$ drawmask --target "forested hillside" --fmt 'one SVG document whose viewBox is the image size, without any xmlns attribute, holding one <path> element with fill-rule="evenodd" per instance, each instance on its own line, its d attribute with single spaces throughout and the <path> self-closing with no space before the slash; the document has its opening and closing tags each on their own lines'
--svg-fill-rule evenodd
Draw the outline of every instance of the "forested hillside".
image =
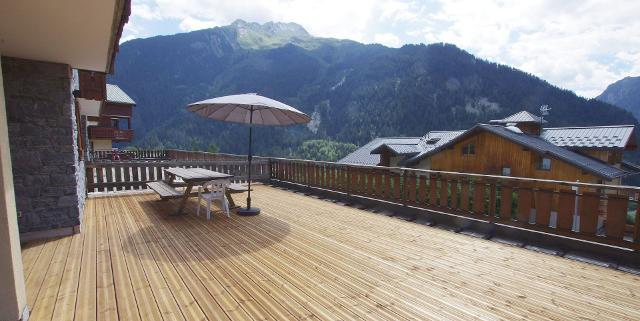
<svg viewBox="0 0 640 321">
<path fill-rule="evenodd" d="M 461 129 L 524 109 L 537 113 L 538 107 L 544 104 L 551 106 L 553 112 L 546 118 L 551 126 L 624 124 L 637 122 L 629 112 L 600 101 L 584 99 L 516 69 L 482 60 L 450 44 L 410 45 L 397 49 L 376 45 L 366 45 L 351 41 L 311 37 L 301 26 L 294 24 L 270 23 L 262 25 L 238 21 L 231 25 L 181 34 L 128 41 L 122 44 L 116 63 L 116 74 L 109 81 L 119 85 L 136 100 L 133 124 L 135 131 L 135 145 L 148 148 L 161 147 L 205 150 L 218 147 L 221 152 L 246 153 L 247 127 L 202 119 L 188 113 L 184 108 L 188 103 L 228 94 L 255 92 L 287 103 L 311 115 L 313 120 L 309 125 L 284 128 L 258 127 L 255 132 L 256 154 L 280 156 L 300 156 L 321 145 L 330 155 L 339 150 L 343 152 L 379 136 L 419 136 L 430 130 Z M 308 157 L 329 158 L 322 154 Z M 315 140 L 303 146 L 303 142 Z"/>
</svg>

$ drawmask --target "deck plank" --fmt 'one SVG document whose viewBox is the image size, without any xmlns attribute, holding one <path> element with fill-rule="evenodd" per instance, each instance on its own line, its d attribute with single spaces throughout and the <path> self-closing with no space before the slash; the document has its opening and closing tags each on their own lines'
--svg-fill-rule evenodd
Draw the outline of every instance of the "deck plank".
<svg viewBox="0 0 640 321">
<path fill-rule="evenodd" d="M 56 300 L 60 286 L 69 249 L 71 242 L 71 238 L 66 238 L 60 239 L 57 246 L 43 282 L 33 309 L 33 319 L 50 319 L 52 316 Z"/>
<path fill-rule="evenodd" d="M 102 210 L 99 215 L 96 215 L 97 245 L 96 271 L 97 275 L 96 283 L 97 289 L 97 321 L 106 321 L 118 319 L 118 309 L 115 294 L 114 278 L 112 268 L 110 245 L 107 233 L 106 222 L 106 216 L 109 212 L 108 211 L 107 199 L 100 199 L 97 203 Z"/>
<path fill-rule="evenodd" d="M 75 306 L 76 302 L 82 252 L 83 244 L 83 234 L 77 234 L 72 237 L 68 256 L 64 270 L 64 274 L 62 278 L 59 291 L 54 305 L 55 307 L 53 312 L 52 321 L 72 321 L 75 316 Z"/>
<path fill-rule="evenodd" d="M 210 221 L 194 215 L 196 200 L 189 200 L 183 217 L 170 217 L 173 203 L 159 202 L 154 193 L 89 199 L 85 209 L 85 220 L 82 234 L 28 245 L 23 251 L 28 300 L 33 308 L 30 320 L 197 320 L 356 319 L 379 320 L 438 319 L 442 320 L 481 319 L 556 319 L 640 320 L 640 280 L 638 276 L 391 218 L 274 188 L 257 185 L 252 194 L 255 204 L 262 208 L 262 214 L 256 217 L 224 216 L 216 211 Z"/>
<path fill-rule="evenodd" d="M 128 267 L 126 261 L 118 230 L 118 224 L 117 217 L 120 210 L 115 202 L 108 202 L 107 204 L 110 215 L 105 216 L 106 232 L 109 244 L 109 248 L 111 256 L 113 278 L 115 290 L 115 294 L 117 298 L 118 317 L 123 320 L 127 320 L 136 321 L 140 320 L 140 313 L 137 304 Z"/>
</svg>

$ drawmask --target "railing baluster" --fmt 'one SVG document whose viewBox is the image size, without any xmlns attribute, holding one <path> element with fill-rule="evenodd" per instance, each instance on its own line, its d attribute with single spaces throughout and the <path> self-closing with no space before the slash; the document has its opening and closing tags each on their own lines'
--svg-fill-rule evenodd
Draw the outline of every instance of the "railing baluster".
<svg viewBox="0 0 640 321">
<path fill-rule="evenodd" d="M 393 175 L 393 199 L 396 200 L 400 200 L 401 198 L 400 179 L 400 174 L 396 172 L 394 172 Z"/>
<path fill-rule="evenodd" d="M 454 178 L 449 181 L 450 189 L 450 208 L 455 209 L 459 208 L 458 207 L 458 180 Z"/>
<path fill-rule="evenodd" d="M 436 174 L 430 174 L 429 177 L 429 205 L 432 206 L 437 206 L 437 185 Z"/>
<path fill-rule="evenodd" d="M 419 175 L 419 182 L 418 201 L 418 205 L 423 206 L 425 206 L 427 202 L 427 180 L 425 176 L 423 175 Z"/>
<path fill-rule="evenodd" d="M 469 187 L 471 183 L 471 181 L 467 178 L 466 178 L 461 181 L 460 203 L 460 210 L 466 212 L 470 211 L 469 210 L 469 198 L 470 200 L 469 191 Z"/>
<path fill-rule="evenodd" d="M 115 182 L 116 182 L 115 190 L 123 190 L 124 188 L 124 186 L 122 184 L 122 167 L 118 166 L 116 167 L 114 167 Z"/>
<path fill-rule="evenodd" d="M 135 165 L 131 167 L 132 173 L 132 186 L 134 190 L 137 190 L 139 185 L 138 186 L 139 180 L 139 176 L 138 169 L 139 169 L 138 165 Z"/>
<path fill-rule="evenodd" d="M 629 198 L 625 195 L 613 195 L 609 194 L 607 200 L 607 211 L 605 224 L 606 236 L 611 239 L 619 240 L 623 240 L 626 224 L 626 220 Z"/>
<path fill-rule="evenodd" d="M 574 213 L 576 205 L 576 193 L 573 191 L 561 190 L 559 193 L 558 207 L 557 216 L 557 228 L 564 230 L 571 230 L 573 225 L 573 221 Z"/>
<path fill-rule="evenodd" d="M 439 205 L 440 207 L 445 208 L 449 207 L 448 202 L 449 186 L 448 181 L 446 176 L 440 176 L 439 183 L 440 181 L 440 186 Z"/>
<path fill-rule="evenodd" d="M 535 193 L 536 225 L 543 227 L 549 227 L 550 223 L 550 217 L 553 191 L 545 189 L 538 189 Z"/>
<path fill-rule="evenodd" d="M 104 168 L 103 166 L 96 166 L 97 181 L 98 191 L 103 192 L 107 191 L 106 190 L 104 186 L 104 176 L 103 172 Z"/>
<path fill-rule="evenodd" d="M 479 180 L 474 181 L 473 205 L 473 213 L 480 216 L 484 215 L 485 207 L 485 195 L 486 187 L 485 183 Z"/>
<path fill-rule="evenodd" d="M 412 172 L 406 176 L 407 179 L 406 188 L 408 191 L 407 196 L 407 202 L 413 205 L 417 204 L 416 192 L 417 188 L 416 175 Z"/>
<path fill-rule="evenodd" d="M 487 211 L 490 221 L 493 221 L 496 217 L 497 190 L 497 183 L 495 180 L 491 180 L 490 182 L 489 180 L 489 196 L 488 211 Z"/>
<path fill-rule="evenodd" d="M 500 191 L 500 219 L 505 220 L 511 220 L 513 199 L 513 190 L 511 186 L 506 186 L 502 185 Z"/>
<path fill-rule="evenodd" d="M 590 192 L 583 192 L 581 197 L 582 201 L 580 216 L 580 232 L 586 234 L 591 235 L 595 235 L 597 231 L 597 227 L 599 210 L 600 200 L 600 196 L 598 193 Z"/>
<path fill-rule="evenodd" d="M 86 183 L 87 188 L 87 192 L 90 193 L 95 191 L 95 188 L 93 187 L 95 183 L 94 176 L 94 167 L 91 165 L 86 165 L 85 170 L 86 175 L 85 176 Z"/>
<path fill-rule="evenodd" d="M 518 214 L 518 221 L 522 224 L 528 224 L 531 212 L 532 206 L 532 190 L 524 186 L 520 186 L 522 187 L 518 187 L 518 204 L 517 208 Z"/>
</svg>

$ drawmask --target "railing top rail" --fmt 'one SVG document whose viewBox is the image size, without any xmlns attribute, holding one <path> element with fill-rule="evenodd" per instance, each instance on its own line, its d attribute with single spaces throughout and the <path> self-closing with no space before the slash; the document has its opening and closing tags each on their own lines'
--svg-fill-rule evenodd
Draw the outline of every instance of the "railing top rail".
<svg viewBox="0 0 640 321">
<path fill-rule="evenodd" d="M 124 160 L 122 161 L 90 161 L 85 164 L 86 167 L 119 167 L 142 166 L 164 166 L 197 165 L 206 165 L 210 164 L 221 165 L 247 165 L 247 160 L 152 160 L 144 161 L 136 160 L 132 161 Z M 254 165 L 268 164 L 268 159 L 261 159 L 252 163 Z"/>
<path fill-rule="evenodd" d="M 359 168 L 374 169 L 390 171 L 407 171 L 428 174 L 435 174 L 454 175 L 477 178 L 507 181 L 525 182 L 529 183 L 533 182 L 540 183 L 555 184 L 563 186 L 596 188 L 603 189 L 613 189 L 640 192 L 640 187 L 636 186 L 599 184 L 591 183 L 564 181 L 555 180 L 520 177 L 493 175 L 470 173 L 431 170 L 399 167 L 393 167 L 359 164 L 343 164 L 335 162 L 320 161 L 297 159 L 281 158 L 271 157 L 270 160 L 293 162 L 299 162 L 321 164 L 336 166 L 353 167 Z"/>
</svg>

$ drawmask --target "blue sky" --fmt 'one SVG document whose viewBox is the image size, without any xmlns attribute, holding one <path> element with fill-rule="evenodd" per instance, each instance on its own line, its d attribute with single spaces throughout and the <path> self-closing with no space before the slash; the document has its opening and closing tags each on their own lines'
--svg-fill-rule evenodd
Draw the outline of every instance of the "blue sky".
<svg viewBox="0 0 640 321">
<path fill-rule="evenodd" d="M 269 21 L 294 22 L 299 23 L 315 36 L 350 39 L 365 43 L 379 43 L 392 47 L 398 47 L 408 43 L 446 42 L 455 44 L 479 57 L 512 66 L 534 74 L 557 86 L 571 90 L 582 96 L 591 98 L 603 91 L 608 84 L 627 76 L 640 76 L 640 0 L 589 1 L 565 0 L 510 1 L 506 0 L 425 0 L 421 1 L 403 0 L 253 0 L 132 0 L 132 15 L 123 35 L 123 40 L 184 32 L 229 24 L 237 19 L 262 23 Z"/>
</svg>

